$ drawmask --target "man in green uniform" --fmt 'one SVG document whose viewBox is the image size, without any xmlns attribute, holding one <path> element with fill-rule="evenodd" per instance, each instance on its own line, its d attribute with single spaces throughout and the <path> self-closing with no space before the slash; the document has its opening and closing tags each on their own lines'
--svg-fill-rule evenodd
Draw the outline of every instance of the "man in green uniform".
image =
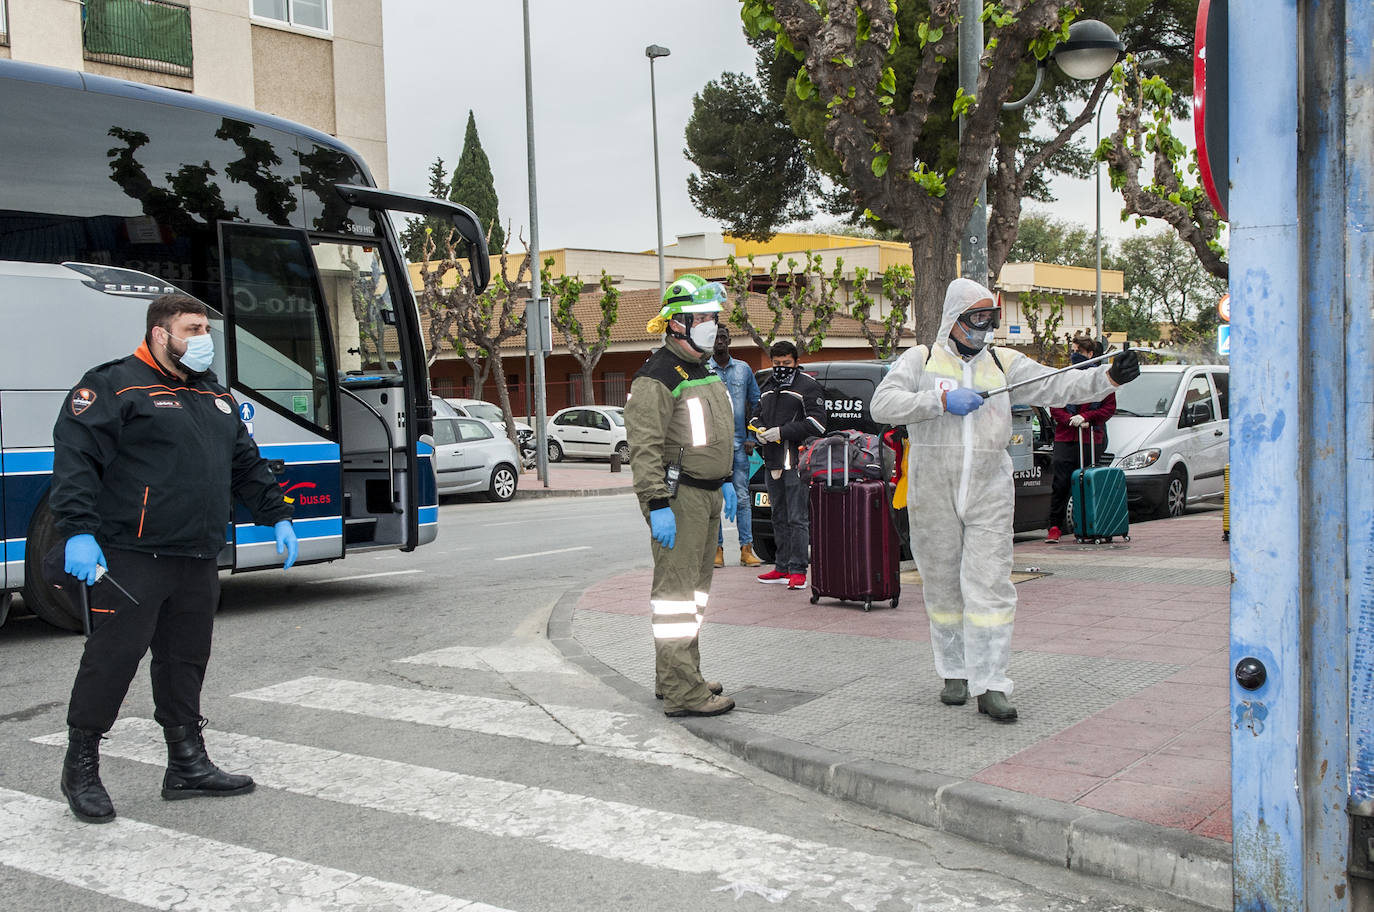
<svg viewBox="0 0 1374 912">
<path fill-rule="evenodd" d="M 664 345 L 653 353 L 634 378 L 624 413 L 635 492 L 651 529 L 654 575 L 650 598 L 656 659 L 655 694 L 663 699 L 666 716 L 711 716 L 731 711 L 735 705 L 718 682 L 706 681 L 701 674 L 698 638 L 708 599 L 722 504 L 727 519 L 734 520 L 737 502 L 732 477 L 734 424 L 731 400 L 721 379 L 704 365 L 711 354 L 725 295 L 722 285 L 684 274 L 667 289 L 659 315 L 648 324 L 649 333 L 665 332 Z"/>
</svg>

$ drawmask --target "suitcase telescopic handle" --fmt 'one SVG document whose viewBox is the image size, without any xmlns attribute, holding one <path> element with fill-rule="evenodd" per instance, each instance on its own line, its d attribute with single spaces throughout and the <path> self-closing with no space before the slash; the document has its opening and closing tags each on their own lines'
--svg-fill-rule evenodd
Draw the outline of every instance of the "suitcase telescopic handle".
<svg viewBox="0 0 1374 912">
<path fill-rule="evenodd" d="M 1083 467 L 1083 440 L 1084 426 L 1078 426 L 1078 436 L 1080 463 L 1080 467 Z M 1095 447 L 1095 436 L 1089 435 L 1089 450 L 1092 466 L 1096 466 Z"/>
</svg>

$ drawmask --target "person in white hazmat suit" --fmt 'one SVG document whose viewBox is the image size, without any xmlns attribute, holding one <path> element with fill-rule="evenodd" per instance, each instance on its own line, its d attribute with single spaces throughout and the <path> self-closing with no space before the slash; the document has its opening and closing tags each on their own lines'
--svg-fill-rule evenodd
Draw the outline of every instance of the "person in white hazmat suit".
<svg viewBox="0 0 1374 912">
<path fill-rule="evenodd" d="M 980 711 L 1000 723 L 1017 719 L 1008 664 L 1017 596 L 1012 584 L 1014 488 L 1009 446 L 1012 405 L 1031 404 L 1054 406 L 1101 399 L 1108 390 L 1139 376 L 1138 357 L 1127 348 L 1110 365 L 1057 373 L 1013 350 L 988 346 L 1001 315 L 991 291 L 974 280 L 959 278 L 950 283 L 946 293 L 941 324 L 931 347 L 917 346 L 905 352 L 878 386 L 869 407 L 874 421 L 907 425 L 910 446 L 907 501 L 913 554 L 922 580 L 936 671 L 945 680 L 940 700 L 948 705 L 963 705 L 972 693 Z M 983 399 L 978 393 L 1042 376 L 1046 379 Z"/>
</svg>

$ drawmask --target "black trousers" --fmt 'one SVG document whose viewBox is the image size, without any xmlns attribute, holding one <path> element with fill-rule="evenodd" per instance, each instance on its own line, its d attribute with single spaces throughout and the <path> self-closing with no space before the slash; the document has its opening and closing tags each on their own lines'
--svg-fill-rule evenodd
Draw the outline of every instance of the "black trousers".
<svg viewBox="0 0 1374 912">
<path fill-rule="evenodd" d="M 111 729 L 143 656 L 151 649 L 150 673 L 156 720 L 165 727 L 194 723 L 201 718 L 200 695 L 211 648 L 213 621 L 220 590 L 216 560 L 142 553 L 105 548 L 109 574 L 139 603 L 135 605 L 116 591 L 101 591 L 98 606 L 115 609 L 113 613 L 94 617 L 92 635 L 87 639 L 69 702 L 68 726 L 102 733 Z M 97 588 L 109 587 L 109 582 L 99 582 Z"/>
<path fill-rule="evenodd" d="M 1081 449 L 1078 441 L 1055 441 L 1052 459 L 1052 490 L 1048 526 L 1063 529 L 1066 522 L 1067 503 L 1070 497 L 1070 486 L 1072 473 L 1082 467 L 1092 465 L 1086 443 Z"/>
</svg>

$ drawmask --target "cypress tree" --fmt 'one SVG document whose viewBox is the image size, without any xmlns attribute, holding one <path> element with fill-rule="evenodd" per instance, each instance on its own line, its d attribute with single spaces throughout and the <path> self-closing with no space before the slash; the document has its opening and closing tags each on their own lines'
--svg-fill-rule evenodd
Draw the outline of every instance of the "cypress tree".
<svg viewBox="0 0 1374 912">
<path fill-rule="evenodd" d="M 471 209 L 477 216 L 484 231 L 490 228 L 488 247 L 493 255 L 505 249 L 505 235 L 500 222 L 498 208 L 499 204 L 489 161 L 481 145 L 472 111 L 470 109 L 462 153 L 453 173 L 449 199 Z"/>
</svg>

